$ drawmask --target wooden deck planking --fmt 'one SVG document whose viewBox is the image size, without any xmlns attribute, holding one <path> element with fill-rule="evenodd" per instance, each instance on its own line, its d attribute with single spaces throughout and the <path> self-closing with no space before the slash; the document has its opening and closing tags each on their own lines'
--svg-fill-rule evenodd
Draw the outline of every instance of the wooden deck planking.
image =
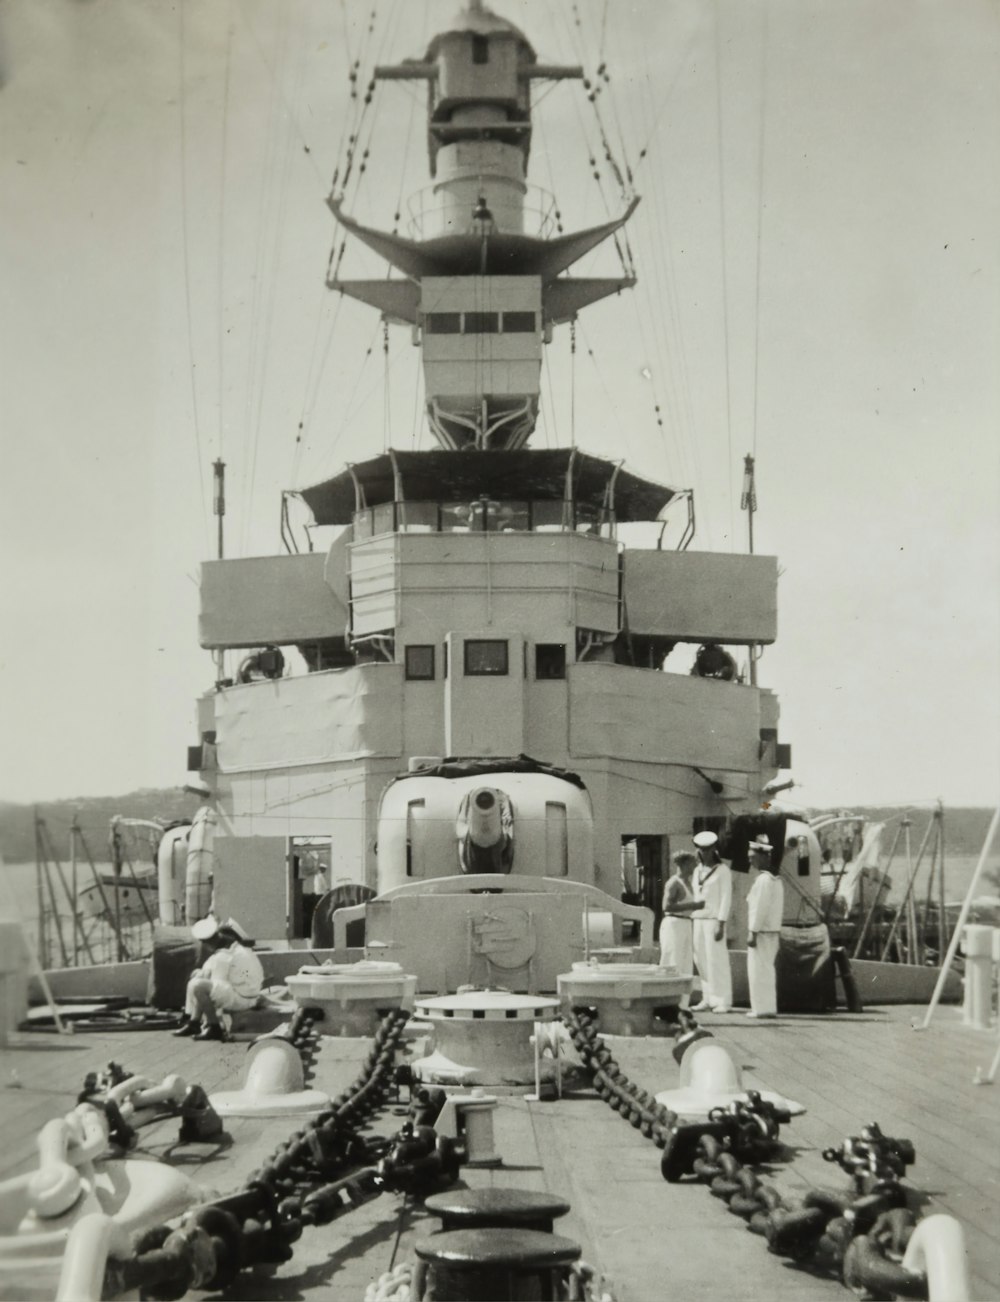
<svg viewBox="0 0 1000 1302">
<path fill-rule="evenodd" d="M 966 1033 L 956 1047 L 932 1030 L 923 1040 L 910 1030 L 896 1050 L 895 1060 L 907 1067 L 887 1080 L 876 1058 L 862 1048 L 848 1046 L 842 1074 L 817 1083 L 817 1095 L 827 1098 L 819 1113 L 829 1121 L 831 1092 L 843 1091 L 845 1080 L 858 1087 L 865 1103 L 857 1108 L 857 1121 L 876 1119 L 887 1134 L 916 1138 L 917 1168 L 932 1163 L 960 1181 L 985 1184 L 997 1177 L 996 1153 L 1000 1152 L 1000 1118 L 990 1092 L 973 1087 L 970 1065 L 978 1056 L 975 1038 Z M 925 1058 L 947 1059 L 953 1063 L 937 1094 L 926 1089 Z M 793 1064 L 791 1070 L 785 1065 L 785 1079 L 791 1082 L 803 1072 L 802 1064 Z"/>
<path fill-rule="evenodd" d="M 888 1133 L 913 1139 L 918 1154 L 908 1182 L 928 1197 L 927 1210 L 949 1210 L 965 1225 L 975 1297 L 1000 1297 L 1000 1237 L 995 1216 L 1000 1187 L 997 1091 L 972 1087 L 973 1069 L 991 1059 L 996 1038 L 963 1029 L 951 1009 L 923 1035 L 910 1029 L 911 1008 L 852 1016 L 786 1018 L 762 1024 L 723 1014 L 705 1022 L 721 1042 L 731 1046 L 748 1085 L 761 1084 L 798 1098 L 810 1110 L 786 1129 L 789 1157 L 765 1177 L 792 1197 L 813 1183 L 844 1189 L 848 1178 L 820 1154 L 873 1119 Z M 848 1296 L 833 1282 L 812 1277 L 776 1258 L 702 1186 L 668 1186 L 659 1175 L 659 1150 L 593 1096 L 539 1104 L 506 1096 L 495 1116 L 496 1143 L 505 1160 L 498 1170 L 463 1170 L 463 1184 L 545 1189 L 567 1198 L 573 1209 L 555 1228 L 581 1244 L 584 1258 L 610 1276 L 619 1302 L 639 1302 L 667 1291 L 700 1302 L 745 1294 L 747 1280 L 782 1302 Z M 160 1033 L 100 1033 L 41 1040 L 4 1053 L 1 1083 L 16 1069 L 24 1087 L 0 1092 L 0 1176 L 34 1166 L 35 1135 L 43 1122 L 72 1108 L 85 1074 L 113 1060 L 156 1081 L 172 1071 L 211 1090 L 238 1086 L 244 1070 L 245 1044 L 199 1044 Z M 272 1274 L 242 1276 L 228 1296 L 245 1299 L 323 1297 L 333 1285 L 339 1294 L 357 1296 L 394 1261 L 412 1259 L 414 1244 L 438 1225 L 399 1196 L 386 1195 L 323 1228 L 306 1231 L 291 1261 Z M 143 1129 L 135 1156 L 171 1161 L 216 1192 L 234 1190 L 300 1122 L 225 1119 L 232 1146 L 176 1146 L 176 1120 Z M 653 1091 L 674 1086 L 679 1076 L 667 1040 L 613 1040 L 612 1050 L 631 1079 Z M 354 1079 L 368 1043 L 358 1040 L 326 1040 L 313 1084 L 334 1094 Z M 377 1128 L 386 1134 L 399 1127 L 402 1118 L 386 1113 Z"/>
<path fill-rule="evenodd" d="M 830 1282 L 796 1272 L 792 1278 L 783 1262 L 766 1252 L 766 1245 L 705 1188 L 699 1184 L 667 1185 L 660 1176 L 660 1150 L 614 1113 L 614 1130 L 601 1123 L 607 1106 L 597 1098 L 568 1103 L 532 1105 L 532 1117 L 545 1163 L 560 1170 L 561 1193 L 572 1203 L 585 1258 L 609 1278 L 617 1302 L 644 1302 L 656 1296 L 676 1296 L 695 1301 L 742 1296 L 749 1278 L 760 1296 L 805 1302 L 829 1297 Z"/>
<path fill-rule="evenodd" d="M 877 1120 L 887 1134 L 914 1139 L 917 1159 L 907 1179 L 930 1210 L 951 1212 L 965 1225 L 976 1297 L 1000 1296 L 1000 1234 L 996 1214 L 1000 1182 L 1000 1123 L 995 1095 L 971 1085 L 973 1071 L 993 1041 L 990 1037 L 969 1032 L 947 1015 L 925 1033 L 914 1033 L 909 1024 L 910 1009 L 862 1034 L 852 1033 L 849 1018 L 820 1023 L 815 1029 L 827 1051 L 808 1056 L 791 1053 L 781 1029 L 798 1024 L 780 1022 L 751 1030 L 759 1053 L 758 1074 L 769 1086 L 783 1088 L 812 1109 L 806 1117 L 797 1119 L 787 1132 L 792 1143 L 814 1136 L 817 1150 L 838 1142 L 848 1133 L 856 1133 L 862 1120 Z M 827 1166 L 824 1174 L 817 1153 L 797 1156 L 803 1168 L 816 1172 L 816 1182 L 837 1185 L 846 1180 L 836 1167 Z M 850 1105 L 856 1112 L 854 1124 L 831 1135 L 831 1122 L 845 1115 L 839 1100 L 859 1095 L 864 1102 Z M 806 1073 L 809 1059 L 823 1064 L 823 1073 Z M 878 1064 L 893 1064 L 896 1069 L 888 1080 Z M 742 1046 L 750 1042 L 736 1030 L 733 1037 Z M 941 1086 L 936 1093 L 927 1089 L 933 1079 Z M 829 1044 L 838 1044 L 839 1054 L 830 1054 Z M 795 1037 L 800 1049 L 807 1042 Z"/>
</svg>

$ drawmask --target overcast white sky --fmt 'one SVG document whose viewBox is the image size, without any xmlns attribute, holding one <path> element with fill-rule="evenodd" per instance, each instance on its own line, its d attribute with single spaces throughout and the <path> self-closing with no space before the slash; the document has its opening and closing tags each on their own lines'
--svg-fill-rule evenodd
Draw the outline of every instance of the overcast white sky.
<svg viewBox="0 0 1000 1302">
<path fill-rule="evenodd" d="M 757 549 L 780 556 L 779 643 L 761 661 L 761 683 L 777 690 L 805 802 L 997 801 L 1000 674 L 1000 439 L 1000 48 L 997 5 L 983 0 L 578 1 L 579 29 L 568 0 L 493 5 L 524 28 L 544 60 L 608 65 L 599 106 L 617 152 L 628 154 L 642 201 L 630 233 L 641 287 L 581 316 L 572 404 L 567 331 L 548 350 L 549 399 L 534 445 L 577 443 L 663 481 L 697 490 L 700 547 L 744 545 L 738 497 L 743 454 L 755 447 L 758 463 Z M 310 483 L 383 448 L 430 445 L 417 420 L 417 357 L 404 330 L 391 333 L 388 403 L 378 318 L 322 288 L 334 223 L 324 203 L 349 117 L 347 65 L 417 56 L 455 10 L 454 0 L 376 3 L 375 36 L 366 39 L 370 0 L 8 0 L 0 12 L 0 249 L 0 389 L 3 415 L 2 798 L 36 800 L 183 783 L 185 747 L 196 740 L 193 699 L 213 681 L 211 658 L 197 647 L 197 565 L 214 547 L 209 465 L 220 454 L 229 465 L 228 553 L 277 553 L 280 489 Z M 621 200 L 591 179 L 588 152 L 599 148 L 593 111 L 577 85 L 558 84 L 538 108 L 530 179 L 557 193 L 568 230 L 604 220 Z M 348 210 L 389 229 L 398 200 L 428 183 L 420 93 L 398 84 L 380 87 L 362 132 L 371 152 L 362 185 L 348 187 Z M 349 248 L 343 275 L 382 275 L 377 259 Z M 576 270 L 615 273 L 606 249 Z"/>
</svg>

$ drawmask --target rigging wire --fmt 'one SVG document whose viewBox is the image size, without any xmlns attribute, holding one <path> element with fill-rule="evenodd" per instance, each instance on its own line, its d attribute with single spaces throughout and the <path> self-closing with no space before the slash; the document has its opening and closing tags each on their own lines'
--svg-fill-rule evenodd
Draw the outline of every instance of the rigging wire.
<svg viewBox="0 0 1000 1302">
<path fill-rule="evenodd" d="M 762 255 L 763 209 L 767 108 L 767 82 L 769 27 L 767 5 L 762 8 L 762 25 L 760 71 L 760 112 L 758 158 L 758 201 L 755 282 L 755 296 L 754 317 L 755 321 L 754 344 L 752 442 L 753 453 L 756 457 L 758 425 L 760 338 L 760 302 Z"/>
<path fill-rule="evenodd" d="M 640 211 L 639 222 L 650 228 L 647 253 L 650 265 L 653 293 L 637 295 L 637 315 L 641 315 L 638 305 L 641 301 L 650 313 L 658 353 L 666 368 L 668 405 L 672 408 L 673 429 L 679 462 L 689 483 L 695 483 L 696 448 L 692 448 L 693 415 L 690 382 L 677 288 L 677 269 L 674 252 L 676 244 L 671 231 L 670 205 L 663 177 L 664 169 L 655 167 L 649 175 L 651 207 Z M 653 81 L 646 58 L 642 94 L 638 98 L 639 111 L 644 120 L 651 116 Z M 653 211 L 657 214 L 656 230 L 651 229 Z M 681 437 L 686 428 L 687 438 Z"/>
<path fill-rule="evenodd" d="M 570 323 L 570 447 L 576 447 L 576 320 L 572 319 Z"/>
<path fill-rule="evenodd" d="M 546 384 L 544 392 L 544 396 L 548 398 L 548 403 L 551 422 L 551 435 L 555 442 L 549 446 L 559 447 L 560 443 L 555 402 L 553 396 L 554 392 L 547 348 L 544 354 L 544 365 L 546 377 Z M 545 424 L 548 433 L 549 421 Z"/>
<path fill-rule="evenodd" d="M 423 367 L 418 363 L 414 369 L 415 376 L 412 421 L 412 447 L 415 451 L 418 445 L 420 429 L 420 397 L 423 375 Z"/>
<path fill-rule="evenodd" d="M 618 184 L 623 198 L 625 194 L 625 186 L 605 135 L 599 113 L 595 110 L 599 137 L 604 150 L 596 149 L 591 145 L 581 112 L 578 97 L 573 95 L 573 103 L 581 134 L 586 144 L 591 176 L 597 185 L 606 216 L 610 218 L 612 214 L 612 206 L 604 188 L 604 181 L 596 158 L 603 152 L 603 156 Z M 586 65 L 586 51 L 582 43 L 582 29 L 577 15 L 571 21 L 562 10 L 556 10 L 566 26 L 571 46 L 582 67 Z M 626 235 L 621 231 L 615 231 L 611 237 L 625 275 L 630 275 L 632 271 Z M 584 90 L 588 92 L 588 101 L 594 106 L 589 79 L 585 75 L 583 83 Z"/>
<path fill-rule="evenodd" d="M 272 131 L 267 135 L 258 208 L 254 268 L 246 395 L 245 442 L 253 425 L 253 395 L 263 370 L 265 351 L 261 342 L 261 302 L 265 292 L 265 279 L 262 268 L 267 231 L 273 209 L 273 187 L 269 188 L 275 168 L 276 132 Z M 280 73 L 285 57 L 288 31 L 282 26 L 276 61 L 265 48 L 246 14 L 245 7 L 240 10 L 245 26 L 267 75 L 270 92 L 267 121 L 276 122 L 276 104 L 281 101 L 290 131 L 297 135 L 302 145 L 302 152 L 318 181 L 323 184 L 323 176 L 298 118 L 298 98 L 292 100 L 285 92 Z M 326 291 L 324 286 L 318 294 L 313 338 L 307 375 L 307 389 L 313 372 L 326 301 Z M 295 482 L 297 473 L 296 462 L 301 453 L 301 434 L 305 419 L 299 422 L 293 449 L 293 465 L 291 482 Z M 344 44 L 349 51 L 350 43 L 345 25 Z M 304 79 L 297 77 L 295 83 L 297 89 Z M 348 76 L 352 72 L 348 55 Z M 331 252 L 331 262 L 336 248 L 335 242 Z"/>
<path fill-rule="evenodd" d="M 350 428 L 358 414 L 364 409 L 383 380 L 377 379 L 366 389 L 355 404 L 355 398 L 363 375 L 359 373 L 343 419 L 327 450 L 329 453 L 346 429 Z M 373 355 L 378 334 L 382 326 L 381 320 L 377 320 L 361 369 L 362 372 Z M 390 371 L 396 368 L 400 353 L 390 361 Z"/>
<path fill-rule="evenodd" d="M 685 47 L 676 64 L 672 79 L 669 82 L 662 99 L 652 118 L 652 122 L 644 143 L 638 152 L 633 172 L 638 172 L 640 165 L 645 162 L 654 138 L 659 128 L 664 115 L 677 89 L 682 72 L 693 49 L 698 31 L 693 31 L 689 36 Z"/>
<path fill-rule="evenodd" d="M 600 108 L 599 99 L 610 80 L 605 61 L 601 59 L 595 72 L 591 75 L 587 75 L 587 39 L 585 35 L 576 0 L 570 0 L 572 18 L 570 26 L 571 37 L 576 45 L 581 63 L 584 67 L 583 86 L 594 113 L 605 158 L 623 197 L 628 193 L 627 176 L 631 182 L 631 174 L 622 138 L 622 164 L 620 165 L 611 145 Z"/>
<path fill-rule="evenodd" d="M 218 450 L 219 460 L 223 458 L 225 431 L 225 253 L 226 201 L 228 185 L 228 119 L 233 41 L 232 0 L 228 1 L 226 16 L 226 47 L 222 109 L 220 156 L 220 182 L 217 263 L 218 334 L 217 349 L 218 385 Z"/>
<path fill-rule="evenodd" d="M 387 451 L 390 445 L 391 429 L 390 380 L 389 325 L 387 320 L 383 319 L 381 323 L 383 332 L 384 383 L 383 388 L 384 397 L 383 402 L 383 451 Z"/>
<path fill-rule="evenodd" d="M 607 403 L 609 416 L 612 423 L 619 415 L 619 404 L 613 399 L 605 376 L 590 341 L 581 318 L 578 324 L 580 334 L 586 355 L 592 365 Z M 623 422 L 621 434 L 631 458 L 632 450 L 629 422 Z"/>
<path fill-rule="evenodd" d="M 718 0 L 714 2 L 714 44 L 716 83 L 716 129 L 718 189 L 720 209 L 719 228 L 722 287 L 722 298 L 727 450 L 727 486 L 729 501 L 730 527 L 729 551 L 736 551 L 736 531 L 734 481 L 735 465 L 733 457 L 732 378 L 730 347 L 730 316 L 727 235 L 727 212 L 725 174 L 725 131 L 722 83 L 721 18 Z"/>
<path fill-rule="evenodd" d="M 293 486 L 297 483 L 303 455 L 307 451 L 312 418 L 333 349 L 332 345 L 340 315 L 343 307 L 344 298 L 341 293 L 335 301 L 332 313 L 327 325 L 326 338 L 312 384 L 311 393 L 306 395 L 296 432 L 290 482 Z M 324 285 L 323 290 L 325 294 L 329 292 Z"/>
<path fill-rule="evenodd" d="M 293 446 L 291 482 L 297 483 L 304 452 L 308 445 L 307 427 L 311 421 L 331 354 L 337 324 L 343 304 L 343 294 L 339 296 L 327 325 L 325 341 L 321 350 L 319 344 L 329 291 L 328 282 L 337 280 L 347 245 L 346 233 L 339 236 L 335 230 L 323 283 L 320 289 L 309 361 L 303 388 L 303 400 Z M 377 10 L 374 6 L 370 11 L 357 58 L 352 58 L 350 50 L 349 23 L 346 8 L 342 0 L 342 22 L 347 63 L 348 104 L 353 106 L 351 114 L 343 114 L 341 135 L 336 154 L 337 161 L 330 185 L 330 194 L 336 193 L 341 167 L 345 167 L 344 185 L 349 178 L 361 125 L 373 98 L 374 82 L 369 80 L 364 97 L 359 96 L 358 85 L 361 67 L 367 66 L 368 54 L 377 24 Z"/>
<path fill-rule="evenodd" d="M 340 0 L 340 4 L 342 15 L 342 26 L 345 57 L 348 69 L 349 71 L 353 64 L 353 57 L 351 53 L 350 42 L 350 26 L 347 13 L 346 0 Z"/>
<path fill-rule="evenodd" d="M 291 144 L 297 115 L 297 101 L 301 94 L 305 53 L 304 28 L 299 33 L 297 66 L 293 71 L 293 83 L 296 93 L 292 111 L 286 115 L 284 131 L 278 133 L 277 155 L 281 173 L 277 177 L 277 198 L 270 244 L 269 271 L 266 279 L 268 287 L 264 316 L 263 341 L 259 355 L 260 365 L 260 378 L 257 386 L 256 407 L 252 424 L 252 439 L 248 471 L 244 481 L 244 515 L 243 548 L 246 550 L 253 504 L 258 456 L 263 419 L 264 401 L 268 385 L 267 361 L 273 334 L 279 287 L 279 272 L 289 189 L 288 183 L 292 154 Z M 293 49 L 293 60 L 297 55 Z"/>
<path fill-rule="evenodd" d="M 333 448 L 349 425 L 355 414 L 354 405 L 368 362 L 372 355 L 381 322 L 377 320 L 364 355 L 362 362 L 356 373 L 354 386 L 343 409 L 343 415 L 339 425 L 332 437 L 329 450 Z M 361 403 L 362 407 L 369 396 L 367 392 Z"/>
<path fill-rule="evenodd" d="M 188 219 L 186 100 L 186 59 L 185 0 L 180 0 L 178 7 L 178 49 L 179 55 L 178 78 L 179 85 L 178 100 L 180 127 L 180 174 L 182 242 L 190 379 L 195 446 L 203 522 L 206 538 L 206 552 L 210 547 L 210 532 L 201 439 L 200 417 L 197 388 L 191 288 L 191 270 Z"/>
<path fill-rule="evenodd" d="M 250 329 L 247 345 L 247 372 L 244 399 L 243 438 L 243 476 L 242 487 L 245 492 L 250 432 L 253 428 L 253 404 L 261 362 L 261 333 L 263 328 L 264 262 L 266 235 L 270 219 L 272 190 L 270 179 L 274 164 L 276 107 L 280 96 L 279 75 L 287 39 L 287 11 L 282 8 L 273 66 L 258 42 L 258 49 L 268 74 L 267 132 L 264 143 L 264 154 L 260 169 L 260 183 L 256 218 L 251 301 L 249 312 Z M 246 27 L 253 34 L 245 9 L 241 8 Z"/>
<path fill-rule="evenodd" d="M 694 423 L 690 376 L 677 289 L 677 268 L 674 255 L 675 243 L 670 228 L 670 206 L 663 178 L 664 168 L 652 170 L 648 177 L 651 199 L 650 207 L 640 210 L 638 222 L 650 229 L 647 252 L 650 268 L 649 284 L 655 289 L 651 295 L 641 291 L 636 297 L 636 313 L 641 332 L 642 304 L 649 313 L 658 355 L 663 359 L 667 380 L 666 395 L 678 467 L 689 486 L 701 488 L 700 459 L 692 434 Z M 666 98 L 654 110 L 652 82 L 647 63 L 641 93 L 636 99 L 639 124 L 652 123 L 644 134 L 649 143 L 640 152 L 639 159 L 647 157 L 658 123 L 679 79 L 679 68 L 674 73 Z M 661 428 L 660 407 L 654 383 L 654 410 Z M 653 211 L 657 214 L 657 229 L 651 229 Z"/>
<path fill-rule="evenodd" d="M 556 233 L 560 235 L 564 233 L 561 209 L 556 194 L 556 187 L 552 165 L 552 159 L 544 129 L 543 119 L 538 119 L 538 133 L 541 140 L 543 154 L 548 175 L 549 187 L 549 193 L 553 202 L 552 214 L 555 224 Z M 537 103 L 531 107 L 533 114 L 537 109 Z M 545 98 L 544 94 L 538 102 Z"/>
</svg>

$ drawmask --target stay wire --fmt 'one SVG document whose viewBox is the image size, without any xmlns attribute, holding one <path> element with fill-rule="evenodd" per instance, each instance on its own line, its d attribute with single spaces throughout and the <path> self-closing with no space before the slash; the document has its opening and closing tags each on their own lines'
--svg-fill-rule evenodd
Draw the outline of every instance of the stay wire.
<svg viewBox="0 0 1000 1302">
<path fill-rule="evenodd" d="M 339 180 L 342 192 L 346 186 L 353 163 L 354 152 L 360 125 L 371 96 L 372 86 L 367 82 L 364 96 L 359 94 L 360 69 L 367 65 L 368 52 L 375 26 L 377 10 L 373 7 L 369 15 L 365 31 L 362 36 L 358 55 L 348 68 L 349 101 L 353 106 L 350 114 L 346 116 L 336 157 L 335 169 L 330 184 L 330 193 L 336 193 Z M 341 168 L 345 172 L 341 179 Z"/>
<path fill-rule="evenodd" d="M 645 162 L 654 139 L 660 127 L 664 115 L 676 91 L 688 57 L 692 51 L 697 35 L 696 31 L 689 35 L 684 51 L 678 61 L 659 106 L 653 115 L 649 131 L 645 138 L 645 142 L 639 150 L 633 172 L 637 174 L 640 164 Z"/>
<path fill-rule="evenodd" d="M 382 323 L 384 368 L 383 403 L 383 451 L 388 451 L 390 445 L 391 431 L 390 378 L 389 331 L 389 322 L 383 318 Z"/>
<path fill-rule="evenodd" d="M 327 325 L 326 336 L 319 362 L 312 381 L 311 390 L 307 393 L 301 416 L 297 438 L 297 446 L 301 451 L 295 465 L 293 483 L 296 482 L 301 455 L 308 447 L 311 424 L 328 364 L 333 351 L 332 345 L 340 315 L 344 305 L 344 295 L 339 292 Z M 325 286 L 322 292 L 329 294 Z"/>
<path fill-rule="evenodd" d="M 727 450 L 727 489 L 729 501 L 730 528 L 729 551 L 736 551 L 735 494 L 734 482 L 735 466 L 733 457 L 732 376 L 730 348 L 730 318 L 727 231 L 727 210 L 725 176 L 725 146 L 723 93 L 722 89 L 721 16 L 718 0 L 714 2 L 714 44 L 716 83 L 716 131 L 718 190 L 720 210 L 719 227 L 722 291 L 722 298 Z"/>
<path fill-rule="evenodd" d="M 198 393 L 197 388 L 191 288 L 191 267 L 188 222 L 189 202 L 187 182 L 186 71 L 186 59 L 185 0 L 178 0 L 178 50 L 179 54 L 178 77 L 179 86 L 178 97 L 180 128 L 180 174 L 183 265 L 189 360 L 189 374 L 196 456 L 203 522 L 206 539 L 206 552 L 210 547 L 211 532 L 205 484 L 205 469 L 203 464 Z"/>
<path fill-rule="evenodd" d="M 570 447 L 576 447 L 576 319 L 570 321 Z"/>
<path fill-rule="evenodd" d="M 233 39 L 232 0 L 228 1 L 226 15 L 226 27 L 227 31 L 221 129 L 220 185 L 217 262 L 218 332 L 218 454 L 221 461 L 224 451 L 225 425 L 225 330 L 226 302 L 225 295 L 226 203 L 228 183 L 228 119 Z"/>
<path fill-rule="evenodd" d="M 767 92 L 769 31 L 768 11 L 765 5 L 762 11 L 762 24 L 760 74 L 760 112 L 758 162 L 758 210 L 755 277 L 753 405 L 752 446 L 753 455 L 756 456 L 758 431 L 760 352 L 762 246 L 766 149 L 766 127 L 768 108 Z"/>
<path fill-rule="evenodd" d="M 258 198 L 251 302 L 249 315 L 250 327 L 247 349 L 247 371 L 243 428 L 243 462 L 242 493 L 245 500 L 252 433 L 254 426 L 254 399 L 263 367 L 262 356 L 263 306 L 266 292 L 264 268 L 274 189 L 272 176 L 277 149 L 277 104 L 284 94 L 280 85 L 279 70 L 283 62 L 288 38 L 287 9 L 282 8 L 277 40 L 275 44 L 275 63 L 271 62 L 252 27 L 245 7 L 240 7 L 245 26 L 255 44 L 268 77 L 267 131 L 265 137 Z M 249 528 L 247 511 L 244 521 L 245 530 Z"/>
<path fill-rule="evenodd" d="M 697 444 L 691 436 L 694 426 L 689 367 L 687 362 L 685 339 L 676 285 L 677 277 L 673 254 L 674 242 L 670 227 L 670 206 L 663 179 L 658 170 L 654 169 L 649 175 L 653 201 L 652 207 L 659 215 L 657 228 L 649 242 L 656 293 L 642 298 L 648 305 L 655 333 L 662 338 L 661 346 L 672 392 L 676 424 L 674 432 L 681 467 L 690 467 L 684 471 L 689 484 L 699 490 L 703 482 Z M 645 94 L 650 95 L 650 79 L 647 72 Z M 639 219 L 651 221 L 649 213 Z M 681 436 L 686 428 L 686 437 Z"/>
<path fill-rule="evenodd" d="M 419 443 L 420 406 L 420 397 L 423 374 L 423 369 L 421 365 L 417 364 L 414 369 L 415 374 L 412 419 L 412 446 L 415 451 Z"/>
<path fill-rule="evenodd" d="M 296 97 L 293 103 L 293 111 L 288 114 L 284 139 L 280 149 L 282 155 L 277 207 L 272 245 L 268 300 L 266 305 L 261 378 L 258 388 L 256 417 L 254 423 L 248 487 L 244 497 L 245 507 L 243 539 L 245 552 L 249 534 L 249 524 L 253 514 L 253 497 L 256 484 L 256 472 L 263 418 L 264 401 L 267 389 L 267 363 L 275 320 L 280 280 L 279 273 L 289 191 L 289 178 L 293 153 L 291 145 L 296 128 L 298 100 L 302 92 L 306 45 L 303 31 L 301 33 L 297 52 L 293 50 L 293 58 L 297 65 L 293 72 Z"/>
<path fill-rule="evenodd" d="M 639 223 L 650 225 L 648 247 L 654 293 L 648 295 L 641 288 L 637 300 L 646 304 L 667 378 L 666 396 L 671 413 L 671 428 L 680 471 L 689 486 L 696 489 L 701 482 L 696 445 L 691 436 L 694 425 L 689 370 L 677 290 L 677 271 L 673 255 L 674 243 L 670 228 L 670 206 L 661 168 L 653 168 L 649 174 L 651 206 L 639 212 Z M 641 111 L 640 116 L 648 121 L 653 119 L 652 80 L 647 61 L 639 103 L 649 102 L 649 111 Z M 655 230 L 651 227 L 653 211 L 658 215 Z"/>
<path fill-rule="evenodd" d="M 613 424 L 618 414 L 618 408 L 613 398 L 604 373 L 597 358 L 581 318 L 578 323 L 579 331 L 586 354 L 593 367 L 594 371 L 604 395 L 608 409 L 609 424 Z M 631 456 L 631 440 L 627 421 L 622 434 Z"/>
</svg>

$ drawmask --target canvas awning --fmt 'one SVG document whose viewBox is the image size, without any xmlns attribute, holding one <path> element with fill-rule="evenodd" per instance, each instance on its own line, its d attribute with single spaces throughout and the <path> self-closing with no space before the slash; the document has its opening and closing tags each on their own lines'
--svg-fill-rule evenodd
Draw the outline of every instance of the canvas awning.
<svg viewBox="0 0 1000 1302">
<path fill-rule="evenodd" d="M 618 521 L 649 521 L 657 519 L 676 491 L 623 470 L 618 463 L 566 448 L 504 451 L 459 450 L 399 451 L 358 463 L 330 479 L 298 491 L 319 526 L 350 524 L 356 509 L 356 483 L 362 490 L 366 507 L 396 501 L 396 477 L 398 473 L 401 501 L 469 502 L 485 497 L 500 500 L 564 500 L 569 466 L 575 503 L 600 509 L 612 480 L 614 511 Z"/>
</svg>

